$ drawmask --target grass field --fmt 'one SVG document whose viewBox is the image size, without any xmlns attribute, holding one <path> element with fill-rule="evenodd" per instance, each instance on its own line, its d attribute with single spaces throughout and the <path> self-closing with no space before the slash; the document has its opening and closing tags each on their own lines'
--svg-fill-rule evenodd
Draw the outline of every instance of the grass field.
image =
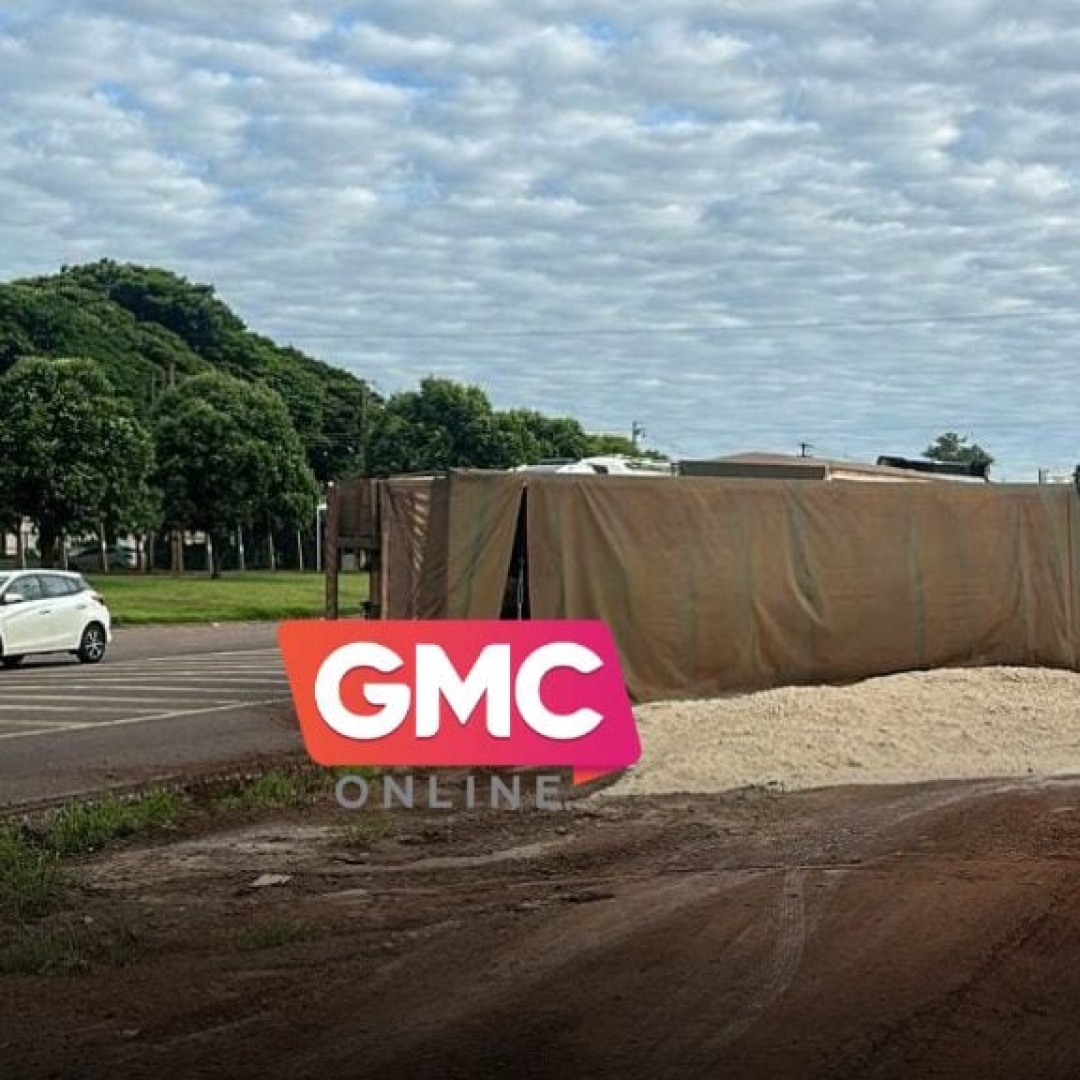
<svg viewBox="0 0 1080 1080">
<path fill-rule="evenodd" d="M 216 581 L 205 575 L 167 575 L 87 574 L 87 578 L 103 596 L 117 624 L 216 622 L 316 617 L 323 613 L 325 591 L 324 576 L 314 573 L 278 572 L 233 572 Z M 361 603 L 367 598 L 368 578 L 363 572 L 340 576 L 340 614 L 357 615 Z"/>
</svg>

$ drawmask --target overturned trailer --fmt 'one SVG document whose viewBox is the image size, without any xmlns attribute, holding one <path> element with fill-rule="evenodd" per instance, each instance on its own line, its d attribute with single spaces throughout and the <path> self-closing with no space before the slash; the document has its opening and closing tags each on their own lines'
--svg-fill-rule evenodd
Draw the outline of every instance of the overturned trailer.
<svg viewBox="0 0 1080 1080">
<path fill-rule="evenodd" d="M 630 692 L 637 701 L 698 697 L 785 684 L 836 682 L 907 670 L 964 665 L 1034 665 L 1077 669 L 1080 653 L 1080 503 L 1076 488 L 1050 485 L 868 484 L 696 477 L 657 478 L 460 471 L 436 475 L 353 481 L 335 490 L 328 517 L 328 545 L 364 549 L 373 572 L 370 618 L 598 618 L 608 623 L 618 643 Z M 327 582 L 328 615 L 337 615 L 337 587 L 332 573 Z"/>
</svg>

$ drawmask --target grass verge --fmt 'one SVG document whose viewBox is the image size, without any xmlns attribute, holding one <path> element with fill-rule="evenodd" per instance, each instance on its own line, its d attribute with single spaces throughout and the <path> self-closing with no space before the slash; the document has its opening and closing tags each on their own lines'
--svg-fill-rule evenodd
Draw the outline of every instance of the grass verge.
<svg viewBox="0 0 1080 1080">
<path fill-rule="evenodd" d="M 177 791 L 153 790 L 134 798 L 111 796 L 93 802 L 68 804 L 61 808 L 51 820 L 41 841 L 44 847 L 60 857 L 93 851 L 121 838 L 176 824 L 185 810 L 185 799 Z"/>
<path fill-rule="evenodd" d="M 101 850 L 120 840 L 153 834 L 198 818 L 228 813 L 288 809 L 312 804 L 321 796 L 330 798 L 339 775 L 363 770 L 327 770 L 301 759 L 243 775 L 207 781 L 182 789 L 155 788 L 129 796 L 109 795 L 90 801 L 68 804 L 17 823 L 0 821 L 0 976 L 78 974 L 100 965 L 121 966 L 133 960 L 144 937 L 124 911 L 115 911 L 104 921 L 77 917 L 78 866 L 67 865 L 73 857 Z M 230 943 L 240 951 L 270 949 L 309 937 L 312 929 L 292 921 L 264 921 L 240 931 Z"/>
<path fill-rule="evenodd" d="M 86 973 L 97 963 L 115 967 L 123 966 L 135 958 L 141 935 L 130 923 L 122 922 L 114 926 L 104 926 L 67 919 L 47 924 L 19 926 L 0 936 L 0 975 L 66 975 Z"/>
<path fill-rule="evenodd" d="M 130 574 L 86 575 L 105 600 L 117 625 L 246 621 L 276 621 L 288 618 L 315 618 L 323 615 L 325 599 L 325 579 L 321 574 L 288 572 L 234 572 L 214 581 L 205 575 Z M 340 610 L 343 616 L 358 615 L 368 593 L 368 575 L 364 573 L 341 574 L 339 587 Z"/>
<path fill-rule="evenodd" d="M 61 895 L 63 888 L 58 856 L 54 851 L 43 849 L 29 842 L 19 829 L 11 825 L 0 825 L 0 923 L 9 922 L 21 923 L 43 916 Z"/>
</svg>

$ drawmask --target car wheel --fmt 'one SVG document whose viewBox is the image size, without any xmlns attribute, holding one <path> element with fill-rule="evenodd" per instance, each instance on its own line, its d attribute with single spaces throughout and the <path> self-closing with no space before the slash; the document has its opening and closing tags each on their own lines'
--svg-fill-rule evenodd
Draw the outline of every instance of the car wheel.
<svg viewBox="0 0 1080 1080">
<path fill-rule="evenodd" d="M 104 658 L 106 647 L 106 636 L 104 628 L 98 623 L 91 623 L 84 629 L 78 650 L 76 654 L 81 663 L 98 663 Z"/>
<path fill-rule="evenodd" d="M 18 667 L 23 661 L 24 657 L 20 655 L 13 655 L 0 657 L 0 664 L 2 664 L 4 668 L 9 669 Z"/>
</svg>

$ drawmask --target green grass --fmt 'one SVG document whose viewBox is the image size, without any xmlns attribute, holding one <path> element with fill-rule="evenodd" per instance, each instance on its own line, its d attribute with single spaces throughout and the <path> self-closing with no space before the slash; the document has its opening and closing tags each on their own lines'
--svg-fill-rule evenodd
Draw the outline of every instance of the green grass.
<svg viewBox="0 0 1080 1080">
<path fill-rule="evenodd" d="M 165 790 L 154 790 L 132 799 L 110 796 L 94 802 L 68 804 L 61 808 L 50 823 L 42 840 L 42 846 L 60 856 L 65 856 L 97 850 L 117 839 L 175 824 L 185 811 L 185 800 L 180 794 Z"/>
<path fill-rule="evenodd" d="M 308 805 L 313 801 L 316 789 L 311 780 L 303 774 L 282 769 L 272 769 L 267 772 L 243 784 L 238 784 L 221 794 L 216 801 L 219 806 L 226 810 L 245 809 L 288 808 Z"/>
<path fill-rule="evenodd" d="M 135 959 L 141 936 L 140 931 L 130 923 L 121 922 L 117 925 L 98 925 L 67 918 L 50 924 L 20 926 L 0 936 L 0 975 L 64 975 L 83 974 L 98 963 L 120 968 Z"/>
<path fill-rule="evenodd" d="M 309 939 L 312 935 L 311 928 L 301 923 L 289 920 L 278 919 L 259 923 L 254 923 L 243 927 L 232 935 L 231 942 L 237 950 L 247 952 L 271 949 Z"/>
<path fill-rule="evenodd" d="M 21 923 L 44 915 L 63 891 L 57 853 L 31 843 L 13 826 L 0 824 L 0 923 L 9 922 Z"/>
<path fill-rule="evenodd" d="M 373 770 L 353 769 L 328 769 L 304 762 L 290 766 L 275 767 L 249 779 L 233 781 L 215 795 L 213 802 L 216 807 L 227 810 L 286 809 L 310 805 L 318 799 L 333 795 L 336 783 L 341 775 L 363 773 L 373 776 L 378 774 Z"/>
<path fill-rule="evenodd" d="M 86 946 L 79 928 L 71 923 L 63 923 L 57 926 L 41 927 L 20 927 L 12 933 L 8 939 L 0 939 L 0 975 L 67 975 L 86 972 L 89 968 Z"/>
<path fill-rule="evenodd" d="M 346 846 L 366 848 L 373 842 L 383 838 L 391 832 L 391 823 L 386 818 L 378 816 L 366 816 L 360 820 L 342 829 L 336 835 Z"/>
<path fill-rule="evenodd" d="M 89 801 L 68 803 L 18 824 L 0 819 L 0 977 L 15 975 L 71 975 L 87 972 L 99 965 L 122 966 L 133 961 L 144 934 L 121 910 L 103 919 L 79 919 L 70 902 L 78 896 L 78 869 L 67 862 L 71 857 L 102 850 L 117 841 L 189 822 L 205 814 L 289 808 L 313 804 L 320 797 L 331 798 L 336 779 L 347 770 L 328 770 L 300 761 L 251 775 L 230 778 L 194 790 L 153 788 L 131 796 L 108 795 Z M 290 920 L 270 920 L 241 930 L 230 941 L 241 952 L 269 949 L 311 937 L 311 927 Z"/>
<path fill-rule="evenodd" d="M 86 576 L 105 599 L 117 624 L 186 623 L 243 621 L 276 621 L 288 618 L 314 618 L 323 615 L 325 602 L 325 579 L 321 574 L 289 572 L 232 572 L 215 581 L 204 574 L 173 575 L 161 574 L 94 574 Z M 367 599 L 368 574 L 358 572 L 341 575 L 339 582 L 339 613 L 345 617 L 359 615 L 361 604 Z"/>
</svg>

